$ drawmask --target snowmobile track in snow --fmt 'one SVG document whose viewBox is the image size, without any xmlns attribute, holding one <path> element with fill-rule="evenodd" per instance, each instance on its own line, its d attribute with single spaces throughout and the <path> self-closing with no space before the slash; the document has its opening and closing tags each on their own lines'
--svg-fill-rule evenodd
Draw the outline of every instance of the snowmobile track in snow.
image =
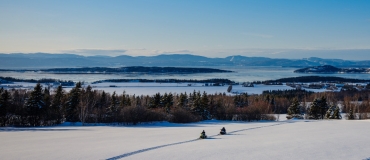
<svg viewBox="0 0 370 160">
<path fill-rule="evenodd" d="M 209 136 L 205 139 L 201 139 L 199 138 L 191 140 L 179 142 L 168 144 L 158 146 L 142 149 L 135 151 L 127 153 L 117 156 L 106 159 L 107 160 L 116 160 L 130 156 L 141 153 L 157 149 L 166 147 L 171 146 L 187 143 L 194 142 L 194 141 L 210 139 L 216 139 L 213 137 L 219 136 L 223 136 L 219 134 L 216 135 Z M 250 130 L 258 129 L 263 128 L 276 126 L 288 123 L 293 123 L 291 122 L 283 122 L 279 123 L 265 126 L 256 127 L 243 129 L 234 131 L 228 132 L 228 134 L 240 132 Z"/>
</svg>

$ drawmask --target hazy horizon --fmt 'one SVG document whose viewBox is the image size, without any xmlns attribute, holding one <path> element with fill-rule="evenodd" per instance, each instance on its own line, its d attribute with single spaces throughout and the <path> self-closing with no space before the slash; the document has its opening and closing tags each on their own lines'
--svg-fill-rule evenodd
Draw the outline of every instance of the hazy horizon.
<svg viewBox="0 0 370 160">
<path fill-rule="evenodd" d="M 298 59 L 316 58 L 329 59 L 337 59 L 355 61 L 363 61 L 370 60 L 369 56 L 370 50 L 327 50 L 307 51 L 299 50 L 292 53 L 294 51 L 286 52 L 281 52 L 280 54 L 276 54 L 262 53 L 246 55 L 238 54 L 229 54 L 222 56 L 202 55 L 194 53 L 166 53 L 147 55 L 140 55 L 124 54 L 126 53 L 120 54 L 104 54 L 108 51 L 98 51 L 93 54 L 79 53 L 80 52 L 70 53 L 48 53 L 44 52 L 22 53 L 0 53 L 1 54 L 65 54 L 78 55 L 87 57 L 94 56 L 105 56 L 109 57 L 126 56 L 138 57 L 145 56 L 151 57 L 155 56 L 164 55 L 186 55 L 201 56 L 209 58 L 224 58 L 232 56 L 256 57 L 262 57 L 274 59 L 293 59 L 291 60 Z M 353 57 L 345 58 L 348 53 Z M 332 54 L 325 55 L 321 54 L 324 52 Z M 306 53 L 310 51 L 312 53 Z M 335 55 L 333 56 L 333 51 Z"/>
</svg>

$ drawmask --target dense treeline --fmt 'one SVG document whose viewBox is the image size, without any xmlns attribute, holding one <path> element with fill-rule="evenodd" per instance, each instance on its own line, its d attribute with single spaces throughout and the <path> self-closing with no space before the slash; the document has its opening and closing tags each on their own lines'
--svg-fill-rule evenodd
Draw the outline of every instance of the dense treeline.
<svg viewBox="0 0 370 160">
<path fill-rule="evenodd" d="M 186 73 L 190 74 L 195 73 L 216 73 L 233 72 L 231 71 L 218 69 L 210 68 L 197 68 L 191 67 L 193 68 L 177 67 L 153 67 L 135 66 L 132 66 L 128 67 L 111 68 L 105 67 L 93 67 L 71 68 L 62 68 L 40 69 L 35 70 L 27 69 L 22 69 L 18 70 L 10 69 L 0 69 L 0 71 L 16 71 L 21 72 L 30 71 L 37 72 L 39 71 L 51 73 L 69 73 L 67 74 L 76 73 L 84 73 L 88 72 L 92 74 L 96 74 L 117 73 Z"/>
<path fill-rule="evenodd" d="M 228 79 L 212 79 L 200 80 L 190 79 L 191 80 L 184 79 L 154 79 L 156 80 L 150 79 L 107 79 L 109 80 L 104 80 L 92 82 L 94 83 L 111 82 L 148 82 L 165 83 L 214 83 L 225 84 L 229 84 L 236 83 Z"/>
<path fill-rule="evenodd" d="M 65 92 L 61 86 L 52 91 L 48 88 L 44 88 L 38 83 L 32 91 L 17 89 L 5 90 L 1 88 L 0 111 L 1 126 L 44 126 L 55 125 L 63 122 L 102 123 L 135 124 L 144 122 L 161 121 L 166 121 L 182 123 L 211 119 L 255 121 L 255 120 L 274 119 L 266 114 L 272 114 L 272 108 L 261 97 L 244 95 L 234 96 L 228 96 L 225 94 L 218 94 L 210 95 L 198 92 L 177 94 L 167 93 L 162 95 L 158 93 L 152 96 L 120 94 L 115 93 L 111 94 L 101 91 L 93 90 L 90 86 L 83 88 L 80 82 L 69 92 Z"/>
<path fill-rule="evenodd" d="M 33 79 L 21 79 L 10 77 L 0 77 L 0 83 L 4 83 L 21 82 L 38 83 L 59 83 L 64 86 L 72 86 L 76 84 L 72 81 L 69 81 L 53 79 L 41 79 L 37 80 Z"/>
<path fill-rule="evenodd" d="M 111 94 L 103 91 L 93 90 L 91 86 L 83 87 L 79 81 L 69 92 L 65 92 L 61 86 L 55 89 L 44 88 L 38 83 L 32 91 L 20 89 L 9 89 L 11 90 L 0 89 L 0 126 L 47 126 L 59 124 L 65 122 L 100 123 L 133 124 L 156 121 L 168 121 L 178 123 L 184 123 L 212 119 L 246 121 L 273 120 L 276 118 L 272 114 L 288 113 L 289 118 L 302 118 L 305 113 L 305 118 L 316 119 L 328 118 L 329 119 L 337 119 L 340 111 L 338 106 L 341 104 L 341 112 L 348 113 L 348 119 L 365 119 L 369 117 L 367 113 L 370 113 L 370 91 L 352 91 L 317 93 L 307 92 L 303 90 L 267 91 L 260 95 L 251 95 L 245 94 L 230 96 L 223 93 L 215 94 L 210 94 L 197 92 L 176 94 L 168 93 L 162 94 L 158 93 L 152 96 L 144 95 L 129 95 L 124 92 L 120 94 L 115 93 Z"/>
</svg>

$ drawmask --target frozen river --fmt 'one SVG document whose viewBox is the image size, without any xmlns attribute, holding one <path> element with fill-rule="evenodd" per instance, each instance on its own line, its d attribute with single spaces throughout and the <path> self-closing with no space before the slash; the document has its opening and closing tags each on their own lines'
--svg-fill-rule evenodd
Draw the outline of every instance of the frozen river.
<svg viewBox="0 0 370 160">
<path fill-rule="evenodd" d="M 272 80 L 282 78 L 304 76 L 332 76 L 348 78 L 365 79 L 370 79 L 370 74 L 310 74 L 294 73 L 294 69 L 295 70 L 299 68 L 287 67 L 213 67 L 213 68 L 229 70 L 235 72 L 227 73 L 212 73 L 190 74 L 149 74 L 135 73 L 113 74 L 55 74 L 39 72 L 0 72 L 0 77 L 10 77 L 22 79 L 39 79 L 48 78 L 64 80 L 68 80 L 86 82 L 92 82 L 100 80 L 111 79 L 185 79 L 189 80 L 190 79 L 199 80 L 219 78 L 225 79 L 229 79 L 236 82 L 246 82 L 257 81 Z"/>
</svg>

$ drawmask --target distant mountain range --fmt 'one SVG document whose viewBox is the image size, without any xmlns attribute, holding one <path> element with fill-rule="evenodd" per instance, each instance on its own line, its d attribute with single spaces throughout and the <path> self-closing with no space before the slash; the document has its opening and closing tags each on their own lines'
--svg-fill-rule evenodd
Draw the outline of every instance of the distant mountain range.
<svg viewBox="0 0 370 160">
<path fill-rule="evenodd" d="M 323 59 L 314 57 L 302 59 L 283 59 L 275 59 L 263 57 L 230 56 L 223 58 L 212 58 L 201 56 L 186 54 L 175 54 L 152 56 L 138 56 L 136 57 L 124 55 L 114 57 L 104 56 L 84 56 L 72 54 L 59 54 L 37 53 L 28 54 L 18 53 L 11 54 L 0 54 L 0 69 L 39 68 L 50 68 L 73 67 L 113 67 L 136 66 L 173 66 L 171 67 L 182 66 L 196 67 L 203 66 L 272 66 L 295 67 L 304 67 L 326 65 L 330 65 L 338 67 L 370 67 L 370 60 L 358 61 L 353 61 L 337 59 Z"/>
</svg>

